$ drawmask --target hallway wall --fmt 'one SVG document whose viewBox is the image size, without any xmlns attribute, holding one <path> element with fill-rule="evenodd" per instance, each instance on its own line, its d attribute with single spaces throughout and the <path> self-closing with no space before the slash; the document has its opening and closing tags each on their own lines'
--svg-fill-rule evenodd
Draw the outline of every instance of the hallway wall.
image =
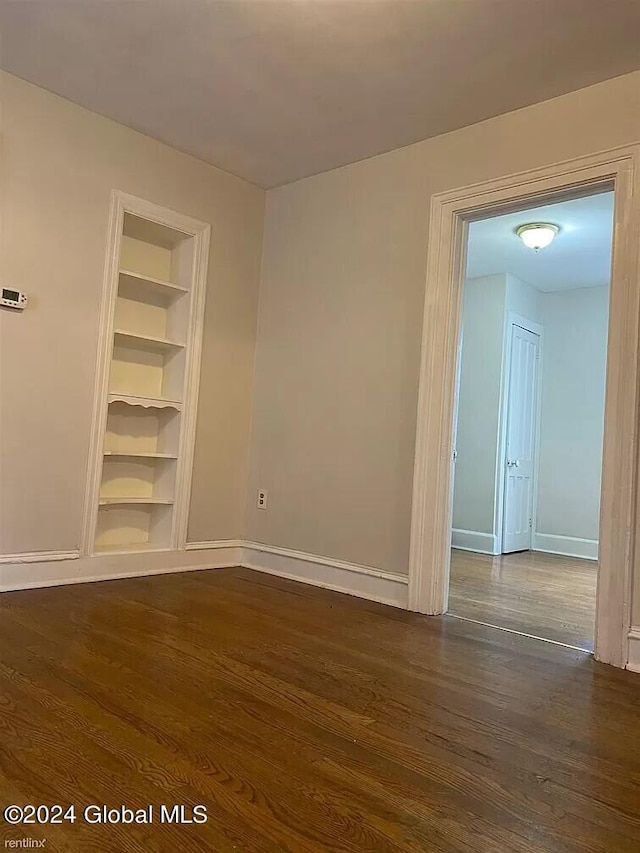
<svg viewBox="0 0 640 853">
<path fill-rule="evenodd" d="M 609 287 L 595 287 L 543 294 L 544 337 L 538 487 L 534 547 L 596 558 L 599 532 L 600 489 L 604 416 Z"/>
</svg>

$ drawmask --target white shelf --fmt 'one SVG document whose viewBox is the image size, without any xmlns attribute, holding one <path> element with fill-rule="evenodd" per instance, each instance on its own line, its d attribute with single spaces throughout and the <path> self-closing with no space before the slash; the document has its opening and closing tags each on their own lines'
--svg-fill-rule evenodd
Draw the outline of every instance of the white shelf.
<svg viewBox="0 0 640 853">
<path fill-rule="evenodd" d="M 169 551 L 174 549 L 165 545 L 155 545 L 149 542 L 141 542 L 143 543 L 121 544 L 114 544 L 103 546 L 96 546 L 95 551 L 96 554 L 124 554 L 144 552 L 150 552 Z"/>
<path fill-rule="evenodd" d="M 146 452 L 110 451 L 104 451 L 103 455 L 109 457 L 137 458 L 162 459 L 177 459 L 177 454 L 157 452 Z"/>
<path fill-rule="evenodd" d="M 148 336 L 126 331 L 121 329 L 114 330 L 114 337 L 115 343 L 132 348 L 150 351 L 162 352 L 173 351 L 184 349 L 184 344 L 153 336 Z"/>
<path fill-rule="evenodd" d="M 189 292 L 188 288 L 168 281 L 140 274 L 131 270 L 121 269 L 119 272 L 119 278 L 121 283 L 130 288 L 155 293 L 162 292 L 168 298 L 176 298 Z"/>
<path fill-rule="evenodd" d="M 123 229 L 123 234 L 134 239 L 169 249 L 174 249 L 190 235 L 186 233 L 180 228 L 168 225 L 158 220 L 150 219 L 145 216 L 127 211 L 124 216 Z"/>
<path fill-rule="evenodd" d="M 108 400 L 109 404 L 119 402 L 132 406 L 140 406 L 146 408 L 171 408 L 181 412 L 182 408 L 182 402 L 162 398 L 148 397 L 144 397 L 123 393 L 111 392 L 108 396 Z"/>
<path fill-rule="evenodd" d="M 107 497 L 99 499 L 99 506 L 120 505 L 171 505 L 174 503 L 173 499 L 158 498 L 150 497 Z"/>
</svg>

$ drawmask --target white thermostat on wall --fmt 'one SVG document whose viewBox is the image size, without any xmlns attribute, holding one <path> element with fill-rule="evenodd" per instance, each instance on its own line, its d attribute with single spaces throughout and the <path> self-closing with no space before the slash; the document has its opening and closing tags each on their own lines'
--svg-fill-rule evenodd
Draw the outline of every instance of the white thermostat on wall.
<svg viewBox="0 0 640 853">
<path fill-rule="evenodd" d="M 6 288 L 2 288 L 0 292 L 0 305 L 7 307 L 18 309 L 24 309 L 27 304 L 27 295 L 19 291 Z"/>
</svg>

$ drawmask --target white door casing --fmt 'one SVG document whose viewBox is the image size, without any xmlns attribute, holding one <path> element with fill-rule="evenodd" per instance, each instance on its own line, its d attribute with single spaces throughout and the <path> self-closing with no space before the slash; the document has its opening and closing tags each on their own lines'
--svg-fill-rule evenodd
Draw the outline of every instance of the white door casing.
<svg viewBox="0 0 640 853">
<path fill-rule="evenodd" d="M 540 339 L 538 335 L 513 323 L 510 328 L 510 343 L 505 456 L 504 461 L 504 502 L 502 552 L 508 553 L 530 549 L 532 531 L 536 436 L 536 419 L 538 392 Z"/>
<path fill-rule="evenodd" d="M 470 220 L 530 205 L 534 206 L 591 192 L 615 190 L 614 228 L 607 363 L 595 644 L 595 659 L 624 668 L 629 656 L 631 585 L 635 558 L 640 562 L 640 542 L 636 543 L 636 501 L 638 477 L 638 411 L 640 403 L 640 249 L 636 235 L 640 232 L 640 147 L 637 143 L 434 195 L 431 199 L 417 420 L 409 564 L 409 609 L 430 615 L 447 612 L 449 586 L 452 476 L 451 465 L 457 339 L 459 334 L 467 225 Z"/>
</svg>

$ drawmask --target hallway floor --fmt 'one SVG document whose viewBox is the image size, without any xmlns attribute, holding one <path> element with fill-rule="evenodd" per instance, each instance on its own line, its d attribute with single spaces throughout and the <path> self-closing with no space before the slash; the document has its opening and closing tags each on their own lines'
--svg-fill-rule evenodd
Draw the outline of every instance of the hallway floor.
<svg viewBox="0 0 640 853">
<path fill-rule="evenodd" d="M 453 549 L 452 553 L 449 610 L 450 614 L 556 641 L 592 651 L 593 643 L 597 572 L 597 562 L 531 551 L 495 556 Z"/>
</svg>

